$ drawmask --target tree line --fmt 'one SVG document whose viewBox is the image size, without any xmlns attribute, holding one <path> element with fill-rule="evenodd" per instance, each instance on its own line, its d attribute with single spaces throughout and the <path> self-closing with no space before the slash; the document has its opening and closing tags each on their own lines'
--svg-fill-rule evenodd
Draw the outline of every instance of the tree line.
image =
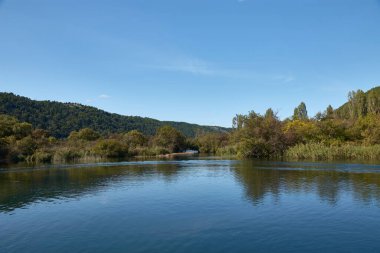
<svg viewBox="0 0 380 253">
<path fill-rule="evenodd" d="M 161 126 L 154 135 L 150 136 L 145 135 L 137 130 L 132 130 L 128 132 L 103 135 L 92 129 L 88 128 L 84 128 L 78 131 L 72 131 L 67 138 L 59 139 L 52 136 L 46 130 L 40 129 L 34 129 L 30 123 L 20 122 L 15 118 L 7 115 L 0 115 L 0 160 L 17 162 L 21 161 L 36 162 L 64 162 L 85 159 L 123 158 L 135 156 L 152 156 L 184 151 L 193 146 L 182 133 L 172 126 Z"/>
<path fill-rule="evenodd" d="M 245 115 L 239 114 L 233 118 L 233 132 L 226 134 L 208 134 L 198 139 L 198 145 L 201 151 L 210 152 L 215 152 L 221 155 L 231 155 L 243 158 L 270 158 L 305 159 L 325 160 L 330 159 L 380 159 L 380 86 L 365 93 L 361 90 L 350 92 L 348 96 L 348 102 L 336 110 L 330 105 L 322 112 L 317 113 L 314 117 L 309 117 L 306 105 L 303 101 L 295 108 L 292 116 L 281 121 L 270 107 L 263 115 L 252 111 Z"/>
<path fill-rule="evenodd" d="M 322 112 L 317 113 L 314 117 L 309 117 L 306 104 L 302 102 L 295 108 L 292 116 L 283 120 L 279 119 L 276 112 L 270 108 L 263 114 L 251 111 L 246 114 L 237 114 L 232 121 L 232 131 L 198 133 L 195 137 L 187 136 L 176 128 L 169 125 L 160 126 L 153 134 L 146 134 L 136 129 L 122 132 L 106 133 L 87 128 L 71 131 L 66 138 L 57 138 L 46 130 L 36 127 L 29 123 L 19 121 L 14 117 L 7 115 L 0 115 L 0 160 L 39 162 L 55 162 L 85 159 L 123 158 L 137 156 L 153 156 L 177 152 L 182 152 L 188 149 L 198 150 L 202 153 L 209 153 L 221 155 L 235 156 L 241 158 L 274 159 L 312 159 L 316 160 L 337 159 L 380 159 L 380 87 L 364 92 L 360 90 L 348 93 L 348 102 L 336 110 L 330 105 Z"/>
</svg>

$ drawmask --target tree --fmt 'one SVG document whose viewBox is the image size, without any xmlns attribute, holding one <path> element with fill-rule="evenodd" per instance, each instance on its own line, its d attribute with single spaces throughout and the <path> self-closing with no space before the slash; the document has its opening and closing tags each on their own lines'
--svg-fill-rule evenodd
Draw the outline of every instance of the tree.
<svg viewBox="0 0 380 253">
<path fill-rule="evenodd" d="M 314 122 L 312 121 L 292 120 L 294 121 L 289 121 L 285 123 L 283 130 L 286 136 L 287 141 L 289 145 L 292 145 L 300 143 L 305 143 L 309 141 L 314 140 L 318 135 L 318 129 Z"/>
<path fill-rule="evenodd" d="M 373 114 L 379 114 L 380 112 L 380 98 L 377 93 L 373 90 L 372 90 L 368 93 L 367 100 L 367 107 L 368 113 Z"/>
<path fill-rule="evenodd" d="M 349 136 L 347 132 L 347 125 L 344 121 L 336 119 L 327 119 L 317 123 L 318 131 L 319 134 L 314 137 L 317 137 L 321 142 L 328 143 L 332 143 L 341 142 L 347 140 Z"/>
<path fill-rule="evenodd" d="M 348 104 L 349 108 L 349 114 L 351 119 L 354 119 L 362 117 L 366 115 L 367 113 L 367 101 L 366 94 L 360 89 L 355 92 L 356 91 L 350 91 L 348 95 L 348 100 L 349 100 Z"/>
<path fill-rule="evenodd" d="M 209 133 L 197 137 L 195 141 L 201 153 L 211 153 L 215 154 L 218 150 L 219 148 L 224 146 L 227 145 L 228 139 L 228 135 L 223 133 Z"/>
<path fill-rule="evenodd" d="M 353 130 L 356 134 L 357 137 L 363 140 L 364 144 L 370 145 L 379 144 L 380 144 L 380 115 L 371 114 L 364 117 L 363 117 L 356 121 L 354 127 L 353 125 Z"/>
<path fill-rule="evenodd" d="M 241 129 L 244 125 L 244 120 L 245 122 L 246 117 L 245 115 L 237 114 L 233 119 L 233 128 L 237 129 Z"/>
<path fill-rule="evenodd" d="M 326 119 L 330 119 L 334 118 L 334 110 L 332 106 L 330 105 L 329 105 L 326 110 L 325 113 L 326 117 L 325 115 Z"/>
<path fill-rule="evenodd" d="M 282 130 L 282 123 L 273 112 L 273 109 L 268 109 L 265 116 L 263 116 L 251 110 L 244 118 L 244 121 L 241 128 L 236 129 L 231 137 L 232 143 L 237 146 L 237 152 L 238 156 L 242 157 L 265 158 L 280 156 L 285 149 L 286 142 L 285 141 L 285 137 Z"/>
<path fill-rule="evenodd" d="M 69 139 L 76 140 L 93 141 L 94 141 L 100 138 L 100 134 L 97 132 L 89 128 L 85 128 L 78 131 L 79 132 L 74 131 L 70 133 L 69 138 Z"/>
<path fill-rule="evenodd" d="M 13 135 L 14 131 L 14 126 L 19 123 L 15 118 L 7 115 L 0 114 L 0 138 L 3 137 L 5 137 Z"/>
<path fill-rule="evenodd" d="M 186 147 L 186 139 L 184 135 L 176 129 L 174 127 L 168 126 L 164 126 L 160 128 L 159 128 L 154 138 L 154 144 L 160 147 L 167 148 L 171 152 L 176 152 L 183 151 Z"/>
<path fill-rule="evenodd" d="M 124 135 L 124 138 L 128 144 L 131 148 L 141 147 L 147 145 L 148 140 L 147 137 L 137 130 L 132 130 Z"/>
<path fill-rule="evenodd" d="M 84 128 L 90 128 L 103 135 L 126 132 L 136 129 L 146 135 L 154 135 L 159 127 L 166 125 L 171 125 L 188 137 L 194 137 L 201 132 L 203 133 L 214 132 L 225 132 L 227 129 L 220 127 L 203 126 L 181 122 L 164 122 L 153 119 L 134 116 L 124 116 L 104 111 L 96 108 L 75 103 L 64 103 L 49 101 L 36 101 L 10 93 L 0 92 L 0 112 L 14 117 L 21 121 L 31 123 L 36 128 L 44 129 L 49 131 L 50 135 L 60 139 L 67 138 L 71 132 Z"/>
<path fill-rule="evenodd" d="M 112 158 L 115 157 L 123 157 L 128 155 L 128 147 L 124 145 L 116 140 L 102 140 L 98 142 L 94 148 L 94 153 L 102 157 Z"/>
<path fill-rule="evenodd" d="M 268 109 L 267 110 L 265 114 L 265 118 L 274 118 L 275 116 L 275 115 L 274 111 L 270 108 Z"/>
<path fill-rule="evenodd" d="M 24 122 L 13 125 L 13 134 L 17 139 L 21 139 L 29 135 L 31 135 L 32 131 L 32 125 L 28 123 Z"/>
<path fill-rule="evenodd" d="M 293 119 L 295 120 L 299 119 L 297 120 L 307 120 L 308 118 L 308 114 L 306 106 L 307 105 L 303 102 L 301 102 L 299 106 L 294 109 Z"/>
</svg>

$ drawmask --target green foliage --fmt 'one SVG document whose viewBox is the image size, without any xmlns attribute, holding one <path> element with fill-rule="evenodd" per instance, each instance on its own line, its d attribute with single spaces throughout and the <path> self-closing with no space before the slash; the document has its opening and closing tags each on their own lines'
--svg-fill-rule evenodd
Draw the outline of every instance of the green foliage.
<svg viewBox="0 0 380 253">
<path fill-rule="evenodd" d="M 24 122 L 17 124 L 14 125 L 12 131 L 13 129 L 13 134 L 17 139 L 21 139 L 30 135 L 31 135 L 32 131 L 32 125 L 28 123 Z"/>
<path fill-rule="evenodd" d="M 17 124 L 19 124 L 19 122 L 13 117 L 6 115 L 4 115 L 0 114 L 0 138 L 2 138 L 10 136 L 14 134 L 14 129 Z"/>
<path fill-rule="evenodd" d="M 94 141 L 99 139 L 100 138 L 100 134 L 93 130 L 89 128 L 85 128 L 78 131 L 75 131 L 71 132 L 68 138 L 71 140 L 77 140 L 90 141 Z"/>
<path fill-rule="evenodd" d="M 60 162 L 133 156 L 153 156 L 184 151 L 188 149 L 196 149 L 203 153 L 213 153 L 221 155 L 236 156 L 242 158 L 256 158 L 321 159 L 380 159 L 380 86 L 365 93 L 362 91 L 350 92 L 348 102 L 336 110 L 330 106 L 322 113 L 313 118 L 308 117 L 306 106 L 303 102 L 296 108 L 292 118 L 281 121 L 273 110 L 269 109 L 262 115 L 252 111 L 245 115 L 237 114 L 233 119 L 233 132 L 222 132 L 218 129 L 207 131 L 197 131 L 196 138 L 187 138 L 179 129 L 187 124 L 172 122 L 165 126 L 162 122 L 146 119 L 147 124 L 140 125 L 144 131 L 138 131 L 139 127 L 131 129 L 127 126 L 119 127 L 121 123 L 136 126 L 142 122 L 140 118 L 125 117 L 111 114 L 89 107 L 73 104 L 65 104 L 53 102 L 37 102 L 5 93 L 0 93 L 0 110 L 10 111 L 17 115 L 28 115 L 35 110 L 40 109 L 45 118 L 39 118 L 40 114 L 35 114 L 37 124 L 49 122 L 47 129 L 57 132 L 56 136 L 61 137 L 71 133 L 67 139 L 58 139 L 49 135 L 49 131 L 33 127 L 30 123 L 20 122 L 14 117 L 0 114 L 0 161 Z M 71 120 L 72 115 L 76 115 L 69 125 L 61 122 L 61 116 L 66 119 Z M 103 119 L 111 124 L 103 124 Z M 155 135 L 144 135 L 148 132 Z M 49 106 L 51 111 L 46 111 Z M 87 127 L 80 128 L 83 124 Z M 93 129 L 86 126 L 94 126 Z"/>
<path fill-rule="evenodd" d="M 123 136 L 124 139 L 127 143 L 130 148 L 144 147 L 145 146 L 148 144 L 148 138 L 140 132 L 137 130 L 132 130 Z"/>
<path fill-rule="evenodd" d="M 137 130 L 146 135 L 154 135 L 157 129 L 165 125 L 170 125 L 189 137 L 194 137 L 199 134 L 214 132 L 227 132 L 228 129 L 219 127 L 203 126 L 179 122 L 165 122 L 152 119 L 132 116 L 125 116 L 109 113 L 92 107 L 74 103 L 64 103 L 48 101 L 36 101 L 9 93 L 0 93 L 0 113 L 6 114 L 14 117 L 23 122 L 29 122 L 36 128 L 45 129 L 53 136 L 57 138 L 67 138 L 71 132 L 86 128 L 90 128 L 103 135 L 126 132 L 133 130 Z M 0 138 L 3 133 L 0 131 Z M 0 129 L 4 128 L 0 124 Z"/>
<path fill-rule="evenodd" d="M 285 136 L 282 130 L 283 125 L 282 123 L 273 112 L 274 111 L 269 108 L 264 117 L 263 116 L 252 111 L 248 115 L 240 116 L 240 119 L 236 121 L 239 122 L 239 126 L 234 129 L 236 129 L 232 134 L 230 138 L 231 145 L 235 145 L 237 148 L 237 155 L 240 157 L 267 158 L 279 156 L 283 153 L 286 147 Z"/>
<path fill-rule="evenodd" d="M 208 133 L 210 134 L 205 134 L 197 137 L 195 140 L 195 144 L 198 148 L 201 153 L 217 153 L 218 149 L 228 144 L 228 136 L 227 134 L 219 133 Z"/>
<path fill-rule="evenodd" d="M 308 118 L 308 114 L 306 106 L 307 105 L 303 102 L 301 102 L 299 106 L 294 109 L 293 119 L 296 120 L 307 120 Z"/>
<path fill-rule="evenodd" d="M 37 150 L 33 153 L 34 154 L 30 156 L 26 159 L 28 162 L 41 163 L 48 163 L 52 162 L 53 158 L 53 154 L 51 152 L 44 150 Z"/>
<path fill-rule="evenodd" d="M 238 149 L 237 145 L 226 145 L 228 146 L 223 146 L 218 149 L 216 153 L 217 155 L 230 157 L 234 157 L 238 155 Z"/>
<path fill-rule="evenodd" d="M 126 157 L 128 154 L 128 147 L 122 143 L 116 140 L 102 140 L 98 142 L 95 146 L 93 150 L 95 154 L 100 156 L 101 157 L 109 158 Z"/>
<path fill-rule="evenodd" d="M 184 135 L 176 129 L 174 127 L 168 126 L 164 126 L 160 128 L 159 128 L 155 136 L 153 141 L 156 146 L 165 148 L 169 150 L 171 152 L 177 152 L 182 151 L 186 149 L 186 139 Z"/>
<path fill-rule="evenodd" d="M 15 118 L 5 115 L 0 115 L 0 160 L 8 159 L 14 161 L 24 160 L 28 156 L 34 153 L 34 152 L 37 147 L 36 141 L 31 136 L 32 132 L 32 128 L 31 124 L 23 122 L 18 122 Z"/>
<path fill-rule="evenodd" d="M 315 122 L 308 120 L 301 120 L 295 119 L 297 120 L 289 121 L 285 122 L 284 125 L 283 130 L 287 140 L 288 144 L 293 145 L 291 144 L 298 143 L 305 143 L 309 141 L 315 140 L 319 134 L 319 130 Z"/>
<path fill-rule="evenodd" d="M 361 118 L 357 121 L 355 123 L 352 129 L 353 134 L 356 138 L 357 139 L 362 140 L 363 144 L 369 145 L 380 144 L 380 115 L 372 114 L 370 114 L 366 116 Z"/>
<path fill-rule="evenodd" d="M 57 162 L 66 162 L 79 160 L 85 156 L 85 150 L 82 149 L 82 150 L 76 147 L 70 147 L 60 146 L 62 147 L 58 147 L 53 156 L 53 160 Z"/>
<path fill-rule="evenodd" d="M 380 87 L 376 87 L 364 93 L 362 90 L 353 91 L 349 92 L 348 97 L 348 102 L 338 108 L 335 112 L 336 116 L 342 119 L 346 119 L 355 120 L 358 118 L 364 117 L 368 114 L 380 114 Z"/>
<path fill-rule="evenodd" d="M 318 122 L 316 122 L 316 126 L 317 126 L 319 130 L 319 134 L 315 140 L 322 142 L 328 143 L 337 142 L 342 142 L 348 140 L 350 136 L 349 135 L 347 131 L 348 131 L 348 126 L 346 122 L 341 120 L 331 120 L 327 119 L 329 120 L 325 120 Z"/>
<path fill-rule="evenodd" d="M 285 154 L 285 157 L 289 159 L 302 160 L 343 160 L 347 159 L 356 160 L 380 160 L 380 145 L 367 146 L 359 145 L 352 145 L 348 144 L 340 145 L 328 145 L 320 143 L 308 143 L 306 144 L 299 144 L 295 146 L 288 149 Z"/>
<path fill-rule="evenodd" d="M 325 119 L 333 119 L 335 115 L 335 113 L 333 107 L 330 105 L 329 105 L 326 110 L 325 113 Z"/>
<path fill-rule="evenodd" d="M 218 154 L 236 155 L 240 157 L 263 158 L 284 157 L 306 159 L 336 159 L 340 158 L 355 159 L 378 158 L 376 145 L 380 143 L 380 86 L 365 93 L 361 90 L 349 93 L 349 102 L 335 111 L 330 104 L 323 113 L 318 113 L 315 118 L 309 119 L 306 106 L 303 102 L 295 108 L 293 118 L 280 121 L 272 110 L 268 109 L 263 117 L 253 111 L 246 115 L 237 114 L 233 120 L 233 130 L 224 146 L 215 148 Z"/>
<path fill-rule="evenodd" d="M 15 118 L 3 115 L 0 115 L 0 161 L 23 161 L 39 163 L 48 162 L 56 162 L 81 161 L 108 158 L 122 158 L 128 156 L 152 156 L 185 150 L 191 143 L 187 141 L 185 136 L 173 127 L 167 126 L 160 128 L 156 135 L 150 139 L 137 130 L 133 130 L 125 134 L 113 134 L 105 138 L 100 139 L 100 134 L 93 130 L 88 128 L 81 129 L 71 133 L 68 139 L 60 140 L 50 136 L 46 130 L 32 128 L 31 124 L 17 121 Z"/>
</svg>

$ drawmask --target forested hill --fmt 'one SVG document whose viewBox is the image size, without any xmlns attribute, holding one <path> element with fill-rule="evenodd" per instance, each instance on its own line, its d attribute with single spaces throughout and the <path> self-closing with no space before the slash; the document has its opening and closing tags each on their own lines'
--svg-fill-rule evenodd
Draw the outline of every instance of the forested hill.
<svg viewBox="0 0 380 253">
<path fill-rule="evenodd" d="M 18 120 L 31 123 L 34 127 L 48 130 L 51 135 L 60 138 L 68 136 L 71 131 L 76 131 L 83 128 L 91 128 L 101 133 L 112 133 L 125 132 L 136 129 L 147 135 L 153 135 L 160 126 L 167 125 L 173 126 L 184 134 L 189 137 L 193 137 L 199 134 L 213 132 L 225 132 L 229 129 L 213 126 L 203 126 L 181 122 L 161 121 L 149 118 L 145 118 L 136 116 L 124 116 L 106 112 L 96 108 L 75 103 L 64 103 L 52 101 L 37 101 L 10 93 L 0 92 L 0 114 L 6 114 L 16 117 Z"/>
<path fill-rule="evenodd" d="M 336 110 L 335 112 L 338 117 L 347 119 L 358 118 L 364 116 L 368 114 L 380 114 L 380 86 L 368 90 L 367 92 L 361 91 L 363 90 L 351 91 L 348 95 L 348 102 L 347 102 Z"/>
</svg>

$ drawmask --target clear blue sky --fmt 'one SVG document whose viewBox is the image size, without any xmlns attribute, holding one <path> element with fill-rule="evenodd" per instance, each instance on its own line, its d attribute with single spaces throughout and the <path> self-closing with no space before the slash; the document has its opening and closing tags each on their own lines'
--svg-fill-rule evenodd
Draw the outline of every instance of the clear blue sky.
<svg viewBox="0 0 380 253">
<path fill-rule="evenodd" d="M 263 113 L 268 106 L 278 111 L 281 119 L 291 115 L 294 107 L 302 101 L 306 102 L 310 115 L 323 110 L 330 104 L 336 107 L 345 101 L 348 91 L 359 88 L 365 90 L 380 84 L 380 1 L 374 0 L 172 0 L 101 0 L 0 0 L 0 91 L 8 91 L 40 100 L 72 101 L 94 106 L 108 111 L 126 115 L 139 115 L 165 120 L 173 120 L 212 125 L 230 126 L 232 117 L 237 113 L 245 113 L 251 110 Z"/>
</svg>

